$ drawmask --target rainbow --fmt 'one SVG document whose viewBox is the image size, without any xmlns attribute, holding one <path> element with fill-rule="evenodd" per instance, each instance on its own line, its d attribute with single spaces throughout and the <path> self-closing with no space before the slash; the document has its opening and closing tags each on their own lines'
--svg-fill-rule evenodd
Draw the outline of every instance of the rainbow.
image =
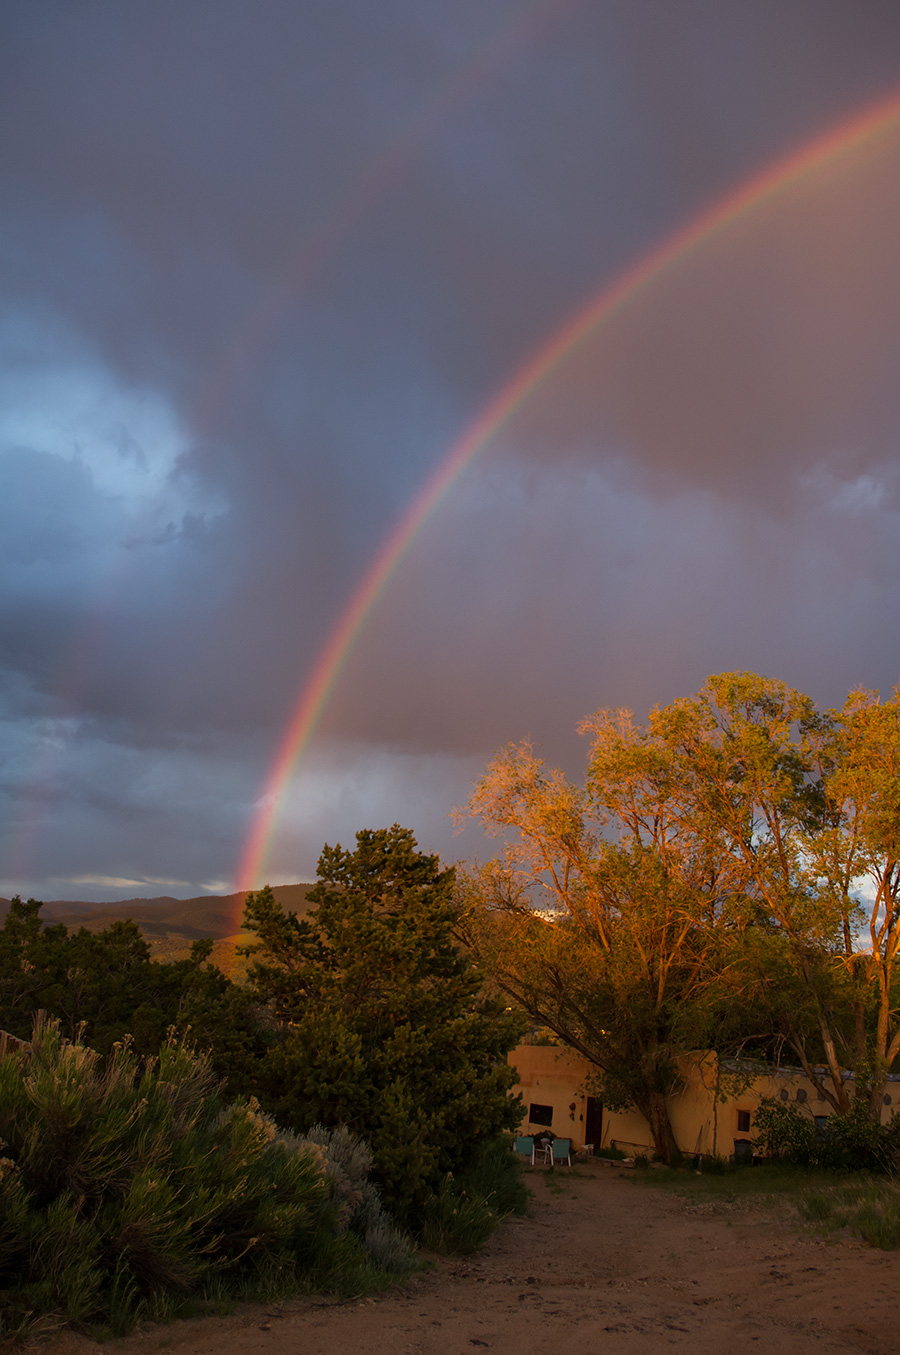
<svg viewBox="0 0 900 1355">
<path fill-rule="evenodd" d="M 279 744 L 238 869 L 238 889 L 241 894 L 257 886 L 276 824 L 280 799 L 295 766 L 306 750 L 344 666 L 379 599 L 427 520 L 464 470 L 520 408 L 587 339 L 675 265 L 733 223 L 758 209 L 800 178 L 837 161 L 900 122 L 900 94 L 896 93 L 846 120 L 768 166 L 710 206 L 602 288 L 552 335 L 491 399 L 444 458 L 380 548 L 333 629 L 304 686 Z"/>
</svg>

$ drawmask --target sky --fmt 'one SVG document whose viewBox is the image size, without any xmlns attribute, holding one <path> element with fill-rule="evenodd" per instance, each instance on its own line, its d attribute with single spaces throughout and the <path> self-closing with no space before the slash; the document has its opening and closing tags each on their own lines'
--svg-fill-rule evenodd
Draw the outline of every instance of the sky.
<svg viewBox="0 0 900 1355">
<path fill-rule="evenodd" d="M 891 0 L 238 0 L 0 0 L 0 894 L 90 900 L 224 892 L 247 882 L 248 843 L 256 829 L 255 885 L 313 878 L 321 847 L 398 821 L 446 860 L 486 854 L 485 843 L 449 820 L 496 749 L 527 737 L 550 763 L 582 776 L 587 750 L 575 726 L 598 707 L 648 708 L 695 692 L 710 673 L 746 668 L 792 684 L 830 707 L 858 685 L 890 692 L 900 671 L 900 113 L 671 255 L 500 421 L 411 531 L 411 512 L 490 405 L 591 301 L 771 167 L 900 93 L 900 7 Z M 386 543 L 404 538 L 405 548 L 331 666 L 298 757 L 285 758 L 286 732 Z"/>
</svg>

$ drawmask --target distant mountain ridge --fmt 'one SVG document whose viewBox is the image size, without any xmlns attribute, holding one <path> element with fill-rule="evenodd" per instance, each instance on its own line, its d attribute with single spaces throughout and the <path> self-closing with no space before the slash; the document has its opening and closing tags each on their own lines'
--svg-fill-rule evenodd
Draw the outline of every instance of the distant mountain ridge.
<svg viewBox="0 0 900 1355">
<path fill-rule="evenodd" d="M 83 927 L 97 932 L 119 919 L 132 918 L 149 940 L 183 938 L 187 942 L 208 937 L 218 940 L 233 937 L 240 929 L 245 890 L 224 896 L 205 895 L 183 900 L 165 896 L 150 899 L 136 898 L 101 904 L 79 901 L 49 901 L 43 904 L 41 916 L 46 923 L 62 923 L 71 930 Z M 298 883 L 273 887 L 273 894 L 286 910 L 301 914 L 309 910 L 305 899 L 313 883 Z M 0 898 L 0 922 L 7 915 L 10 900 Z"/>
</svg>

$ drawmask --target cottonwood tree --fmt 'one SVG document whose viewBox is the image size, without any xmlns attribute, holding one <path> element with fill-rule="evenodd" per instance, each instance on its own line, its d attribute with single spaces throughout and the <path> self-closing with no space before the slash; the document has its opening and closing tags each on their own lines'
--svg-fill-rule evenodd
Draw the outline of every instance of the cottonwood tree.
<svg viewBox="0 0 900 1355">
<path fill-rule="evenodd" d="M 249 977 L 256 995 L 268 1005 L 280 1035 L 263 1068 L 264 1099 L 280 1120 L 304 1131 L 314 1122 L 348 1126 L 368 1142 L 374 1153 L 375 1174 L 399 1217 L 413 1225 L 422 1204 L 446 1172 L 462 1169 L 486 1140 L 516 1126 L 522 1104 L 508 1094 L 516 1076 L 504 1057 L 522 1032 L 520 1018 L 501 1001 L 482 995 L 482 976 L 453 937 L 460 913 L 454 898 L 454 869 L 441 869 L 438 858 L 418 851 L 411 831 L 395 825 L 389 830 L 358 832 L 356 851 L 326 846 L 318 863 L 318 882 L 306 897 L 315 907 L 302 919 L 280 907 L 269 888 L 247 896 L 245 925 L 257 934 Z"/>
<path fill-rule="evenodd" d="M 780 683 L 750 674 L 724 674 L 710 679 L 698 696 L 653 714 L 659 736 L 670 744 L 677 762 L 679 817 L 720 852 L 723 865 L 752 906 L 748 918 L 767 929 L 781 949 L 784 987 L 793 986 L 795 997 L 784 1015 L 788 1044 L 823 1096 L 842 1114 L 851 1108 L 846 1070 L 855 1072 L 857 1095 L 866 1098 L 871 1115 L 879 1114 L 887 1076 L 900 1054 L 900 994 L 897 990 L 897 955 L 900 944 L 900 699 L 896 690 L 884 704 L 874 692 L 854 691 L 841 709 L 819 712 L 809 698 Z M 795 1019 L 804 1014 L 811 1019 L 816 1038 L 810 1039 L 807 1021 Z"/>
<path fill-rule="evenodd" d="M 816 832 L 809 834 L 805 847 L 811 876 L 840 919 L 836 950 L 842 974 L 849 986 L 853 1021 L 850 1047 L 858 1090 L 867 1089 L 871 1115 L 879 1115 L 887 1076 L 900 1056 L 900 993 L 898 989 L 898 951 L 900 947 L 900 691 L 895 689 L 891 699 L 882 704 L 877 693 L 860 690 L 851 694 L 841 711 L 832 713 L 808 740 L 810 757 L 822 784 L 823 804 Z"/>
<path fill-rule="evenodd" d="M 632 1082 L 630 1099 L 646 1116 L 663 1157 L 670 1137 L 662 1107 L 677 1082 L 677 1054 L 706 1040 L 724 1052 L 751 1036 L 761 1042 L 780 1034 L 818 1088 L 839 1113 L 850 1109 L 846 1069 L 852 1069 L 871 1115 L 877 1114 L 888 1074 L 900 1053 L 897 953 L 900 946 L 900 700 L 856 691 L 840 711 L 819 712 L 810 698 L 778 682 L 742 672 L 711 677 L 697 695 L 653 711 L 643 727 L 626 711 L 600 711 L 581 725 L 592 741 L 584 791 L 544 768 L 527 745 L 511 746 L 491 762 L 464 813 L 504 840 L 503 855 L 467 882 L 470 936 L 500 984 L 530 1012 L 600 1065 L 614 1098 Z"/>
<path fill-rule="evenodd" d="M 485 830 L 504 841 L 501 856 L 463 879 L 463 934 L 497 984 L 530 1014 L 596 1065 L 605 1103 L 618 1108 L 635 1105 L 648 1120 L 657 1153 L 666 1161 L 677 1150 L 669 1116 L 670 1097 L 682 1082 L 678 1056 L 721 1040 L 731 1012 L 727 979 L 733 934 L 726 925 L 734 910 L 728 887 L 711 858 L 671 813 L 672 776 L 664 754 L 624 714 L 595 729 L 595 752 L 611 761 L 605 781 L 582 790 L 570 784 L 560 771 L 547 770 L 528 744 L 512 745 L 492 759 L 462 816 L 478 818 Z"/>
</svg>

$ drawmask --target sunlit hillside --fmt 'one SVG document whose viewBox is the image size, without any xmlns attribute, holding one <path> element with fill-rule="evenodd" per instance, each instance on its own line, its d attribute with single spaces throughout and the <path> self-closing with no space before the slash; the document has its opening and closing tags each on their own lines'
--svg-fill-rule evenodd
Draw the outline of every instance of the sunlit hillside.
<svg viewBox="0 0 900 1355">
<path fill-rule="evenodd" d="M 149 945 L 153 959 L 170 961 L 186 957 L 195 939 L 213 938 L 212 961 L 233 977 L 239 977 L 246 971 L 247 960 L 236 955 L 237 947 L 253 939 L 251 934 L 240 930 L 243 896 L 235 893 L 224 896 L 203 896 L 182 900 L 166 896 L 153 899 L 128 899 L 112 904 L 99 904 L 83 901 L 51 901 L 43 905 L 42 916 L 47 923 L 62 923 L 72 931 L 84 927 L 92 931 L 100 931 L 118 919 L 131 918 L 138 924 Z M 313 884 L 298 883 L 273 887 L 274 895 L 286 909 L 301 914 L 307 911 L 306 897 Z M 0 920 L 7 913 L 9 900 L 0 898 Z"/>
</svg>

